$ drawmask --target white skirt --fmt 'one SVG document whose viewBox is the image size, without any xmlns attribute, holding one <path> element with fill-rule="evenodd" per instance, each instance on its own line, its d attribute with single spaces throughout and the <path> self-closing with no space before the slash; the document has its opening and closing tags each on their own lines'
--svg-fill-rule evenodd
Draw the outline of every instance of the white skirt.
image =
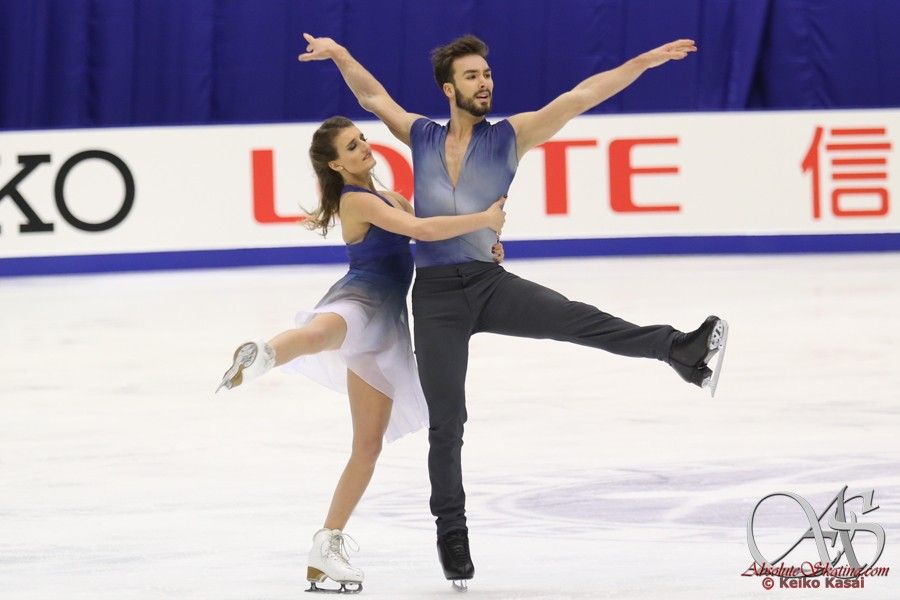
<svg viewBox="0 0 900 600">
<path fill-rule="evenodd" d="M 298 357 L 282 366 L 285 371 L 305 375 L 317 382 L 338 392 L 347 393 L 347 370 L 352 371 L 370 385 L 392 399 L 392 412 L 384 438 L 389 442 L 428 426 L 428 410 L 420 383 L 410 338 L 406 300 L 409 282 L 403 282 L 366 272 L 352 271 L 334 284 L 313 310 L 298 312 L 294 324 L 300 328 L 320 313 L 336 313 L 346 321 L 347 333 L 341 349 Z"/>
</svg>

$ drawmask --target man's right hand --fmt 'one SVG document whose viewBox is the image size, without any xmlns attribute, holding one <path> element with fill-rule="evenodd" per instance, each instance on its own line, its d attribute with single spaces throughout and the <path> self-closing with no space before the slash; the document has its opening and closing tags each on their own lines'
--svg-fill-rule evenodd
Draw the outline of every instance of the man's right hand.
<svg viewBox="0 0 900 600">
<path fill-rule="evenodd" d="M 307 43 L 306 52 L 298 56 L 298 60 L 302 62 L 333 59 L 337 56 L 338 51 L 343 48 L 332 39 L 324 37 L 320 38 L 316 38 L 306 32 L 302 34 Z"/>
<path fill-rule="evenodd" d="M 353 57 L 347 49 L 330 38 L 325 37 L 317 38 L 307 33 L 302 33 L 307 43 L 306 52 L 298 56 L 298 61 L 303 62 L 332 60 L 340 71 L 347 85 L 359 102 L 362 108 L 374 114 L 387 125 L 392 134 L 399 140 L 408 146 L 411 144 L 410 135 L 412 124 L 422 116 L 408 112 L 396 103 L 381 84 Z"/>
</svg>

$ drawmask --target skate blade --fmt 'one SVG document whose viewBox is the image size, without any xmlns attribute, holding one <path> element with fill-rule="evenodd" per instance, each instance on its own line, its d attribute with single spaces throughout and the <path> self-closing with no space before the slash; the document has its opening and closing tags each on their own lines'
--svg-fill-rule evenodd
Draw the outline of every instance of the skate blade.
<svg viewBox="0 0 900 600">
<path fill-rule="evenodd" d="M 350 582 L 340 583 L 340 588 L 336 589 L 328 588 L 321 588 L 317 586 L 317 582 L 310 581 L 310 587 L 304 592 L 334 594 L 358 594 L 363 590 L 362 583 L 354 582 Z"/>
<path fill-rule="evenodd" d="M 708 364 L 711 359 L 715 356 L 719 349 L 723 340 L 723 334 L 728 324 L 722 319 L 716 317 L 716 324 L 709 336 L 707 344 L 707 352 L 702 361 L 703 364 Z"/>
<path fill-rule="evenodd" d="M 456 592 L 464 593 L 468 591 L 468 587 L 467 580 L 452 580 L 452 587 Z"/>
<path fill-rule="evenodd" d="M 339 594 L 356 594 L 362 592 L 362 583 L 351 581 L 334 581 L 341 586 L 337 589 L 331 588 L 319 588 L 316 583 L 320 584 L 330 579 L 324 572 L 313 567 L 308 567 L 307 572 L 307 579 L 310 583 L 309 589 L 305 590 L 306 592 Z"/>
<path fill-rule="evenodd" d="M 710 347 L 712 354 L 717 355 L 716 365 L 707 387 L 710 391 L 712 399 L 715 396 L 721 371 L 725 353 L 729 330 L 727 322 L 720 318 L 710 339 Z"/>
<path fill-rule="evenodd" d="M 215 392 L 216 394 L 223 388 L 229 390 L 241 384 L 243 377 L 242 373 L 244 369 L 248 367 L 252 364 L 256 357 L 257 352 L 253 343 L 244 343 L 239 346 L 234 353 L 232 366 L 227 370 Z"/>
</svg>

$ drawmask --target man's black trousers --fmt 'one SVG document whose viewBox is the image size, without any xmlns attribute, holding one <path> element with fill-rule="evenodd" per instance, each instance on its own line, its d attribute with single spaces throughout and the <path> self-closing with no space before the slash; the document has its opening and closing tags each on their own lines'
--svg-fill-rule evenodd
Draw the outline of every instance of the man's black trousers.
<svg viewBox="0 0 900 600">
<path fill-rule="evenodd" d="M 522 337 L 559 340 L 600 349 L 619 355 L 667 360 L 669 351 L 677 331 L 667 325 L 640 327 L 603 312 L 590 305 L 569 300 L 557 292 L 513 275 L 498 265 L 484 262 L 472 262 L 455 265 L 418 268 L 413 291 L 413 311 L 415 326 L 415 348 L 420 378 L 430 412 L 428 465 L 432 489 L 430 507 L 436 519 L 438 535 L 466 527 L 464 490 L 462 481 L 461 450 L 466 419 L 465 392 L 469 339 L 474 333 L 485 332 Z"/>
</svg>

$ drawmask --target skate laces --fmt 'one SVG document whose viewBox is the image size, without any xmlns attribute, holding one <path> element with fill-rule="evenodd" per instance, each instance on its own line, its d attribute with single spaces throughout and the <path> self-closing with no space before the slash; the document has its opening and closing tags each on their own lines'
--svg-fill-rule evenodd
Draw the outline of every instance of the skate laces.
<svg viewBox="0 0 900 600">
<path fill-rule="evenodd" d="M 470 554 L 468 544 L 468 539 L 466 533 L 462 533 L 458 534 L 450 534 L 446 537 L 445 542 L 448 549 L 455 559 L 465 561 L 470 561 Z"/>
<path fill-rule="evenodd" d="M 350 536 L 341 532 L 336 533 L 332 533 L 328 545 L 322 548 L 323 557 L 330 553 L 332 553 L 349 567 L 349 556 L 348 549 L 355 552 L 359 552 L 359 547 L 356 541 Z"/>
<path fill-rule="evenodd" d="M 276 355 L 274 350 L 267 342 L 262 344 L 258 344 L 259 353 L 262 357 L 265 370 L 271 369 L 275 364 L 276 360 Z"/>
</svg>

